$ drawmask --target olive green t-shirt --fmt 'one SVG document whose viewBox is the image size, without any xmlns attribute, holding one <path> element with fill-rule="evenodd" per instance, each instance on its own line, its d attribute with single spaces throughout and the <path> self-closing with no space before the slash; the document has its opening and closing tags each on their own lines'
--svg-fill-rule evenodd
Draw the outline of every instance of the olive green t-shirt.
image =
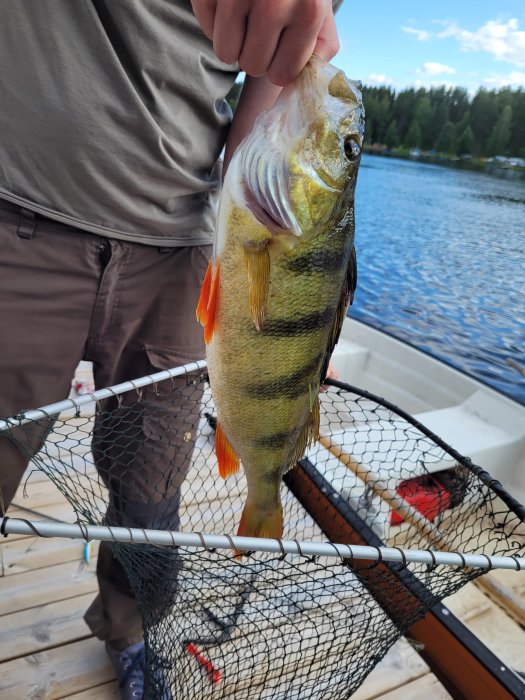
<svg viewBox="0 0 525 700">
<path fill-rule="evenodd" d="M 52 218 L 92 232 L 130 241 L 166 246 L 209 243 L 213 239 L 215 196 L 220 183 L 216 165 L 232 115 L 225 98 L 238 73 L 238 68 L 221 63 L 197 23 L 188 0 L 0 0 L 0 197 Z"/>
</svg>

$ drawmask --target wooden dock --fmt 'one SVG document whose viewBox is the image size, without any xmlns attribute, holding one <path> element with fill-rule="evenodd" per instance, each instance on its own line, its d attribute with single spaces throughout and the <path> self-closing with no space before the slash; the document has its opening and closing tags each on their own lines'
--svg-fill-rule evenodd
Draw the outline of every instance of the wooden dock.
<svg viewBox="0 0 525 700">
<path fill-rule="evenodd" d="M 97 546 L 93 542 L 90 563 L 84 560 L 83 542 L 11 535 L 0 544 L 0 696 L 4 700 L 55 700 L 62 698 L 81 700 L 109 700 L 117 697 L 116 684 L 102 643 L 92 637 L 82 618 L 97 589 L 95 570 Z M 445 603 L 508 665 L 518 671 L 525 672 L 525 632 L 510 609 L 501 607 L 508 600 L 519 606 L 525 607 L 525 576 L 509 572 L 493 572 L 487 575 L 501 595 L 498 605 L 477 585 L 471 583 Z M 412 700 L 440 700 L 451 697 L 409 644 L 401 639 L 354 696 L 355 700 Z M 29 482 L 27 499 L 19 490 L 9 516 L 39 518 L 16 506 L 32 509 L 49 517 L 72 520 L 71 508 L 51 482 L 42 474 L 33 474 Z"/>
</svg>

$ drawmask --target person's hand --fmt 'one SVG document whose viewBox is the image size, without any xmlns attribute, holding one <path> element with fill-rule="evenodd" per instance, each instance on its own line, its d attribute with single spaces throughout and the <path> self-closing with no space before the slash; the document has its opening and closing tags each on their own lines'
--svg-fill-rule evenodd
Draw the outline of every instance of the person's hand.
<svg viewBox="0 0 525 700">
<path fill-rule="evenodd" d="M 204 33 L 213 43 L 213 49 L 219 59 L 228 64 L 238 63 L 240 68 L 252 77 L 267 75 L 272 84 L 284 87 L 295 79 L 314 53 L 327 62 L 338 52 L 339 46 L 331 0 L 191 0 L 193 11 Z"/>
</svg>

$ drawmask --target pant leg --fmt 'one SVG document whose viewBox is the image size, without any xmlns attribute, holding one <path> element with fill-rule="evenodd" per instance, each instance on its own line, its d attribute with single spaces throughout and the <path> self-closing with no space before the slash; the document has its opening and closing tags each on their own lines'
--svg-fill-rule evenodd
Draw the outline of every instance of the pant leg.
<svg viewBox="0 0 525 700">
<path fill-rule="evenodd" d="M 107 269 L 112 269 L 113 284 L 107 290 L 101 288 L 99 313 L 95 312 L 92 336 L 89 341 L 87 358 L 93 361 L 97 388 L 129 380 L 203 358 L 205 352 L 201 329 L 196 320 L 195 309 L 212 246 L 198 246 L 160 251 L 156 248 L 112 241 L 113 255 Z M 108 400 L 97 420 L 93 440 L 93 452 L 99 473 L 109 489 L 110 501 L 106 518 L 109 524 L 160 529 L 178 529 L 180 488 L 190 464 L 200 416 L 201 382 L 192 383 L 186 376 L 143 389 L 139 402 L 134 391 L 122 396 L 120 406 L 116 400 Z M 96 635 L 119 649 L 138 641 L 142 635 L 141 617 L 130 585 L 121 563 L 113 554 L 112 545 L 102 542 L 97 567 L 100 593 L 86 613 L 85 620 Z M 164 571 L 163 577 L 146 567 L 135 573 L 137 586 L 149 592 L 151 609 L 163 606 L 176 581 L 177 560 L 174 552 L 171 571 Z"/>
<path fill-rule="evenodd" d="M 101 273 L 99 258 L 100 237 L 40 217 L 9 203 L 0 201 L 0 416 L 9 417 L 20 412 L 64 399 L 68 395 L 74 371 L 83 354 Z M 41 421 L 0 436 L 0 492 L 5 510 L 12 500 L 30 458 L 40 447 L 53 421 Z"/>
</svg>

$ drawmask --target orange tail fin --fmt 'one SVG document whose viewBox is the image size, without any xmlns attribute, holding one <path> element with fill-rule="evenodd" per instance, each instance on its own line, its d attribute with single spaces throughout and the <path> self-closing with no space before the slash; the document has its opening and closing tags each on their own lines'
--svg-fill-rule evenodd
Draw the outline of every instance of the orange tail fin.
<svg viewBox="0 0 525 700">
<path fill-rule="evenodd" d="M 220 476 L 224 479 L 238 471 L 240 467 L 240 461 L 219 423 L 217 423 L 215 435 L 215 449 L 218 460 L 219 470 Z"/>
<path fill-rule="evenodd" d="M 283 522 L 282 507 L 280 503 L 276 503 L 275 508 L 271 512 L 257 508 L 249 498 L 246 504 L 243 511 L 237 535 L 247 537 L 255 537 L 277 539 L 281 539 L 283 531 Z"/>
</svg>

